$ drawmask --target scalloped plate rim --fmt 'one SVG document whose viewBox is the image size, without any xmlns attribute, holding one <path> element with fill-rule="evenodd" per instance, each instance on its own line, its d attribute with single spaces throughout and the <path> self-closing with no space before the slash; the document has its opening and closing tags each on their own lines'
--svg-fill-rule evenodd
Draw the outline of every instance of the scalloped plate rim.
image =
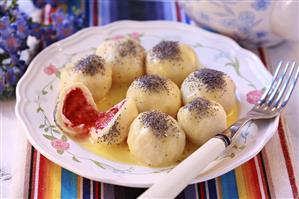
<svg viewBox="0 0 299 199">
<path fill-rule="evenodd" d="M 116 22 L 100 27 L 92 27 L 86 28 L 67 38 L 57 42 L 51 45 L 38 54 L 32 61 L 28 68 L 28 69 L 19 82 L 17 86 L 16 94 L 17 100 L 15 110 L 17 117 L 21 123 L 25 131 L 27 138 L 34 147 L 43 155 L 47 158 L 61 166 L 80 175 L 88 178 L 93 180 L 100 181 L 107 183 L 115 184 L 124 186 L 137 187 L 149 187 L 152 183 L 147 184 L 145 183 L 143 184 L 131 182 L 121 182 L 121 178 L 118 177 L 118 179 L 108 177 L 106 178 L 101 177 L 99 178 L 92 176 L 88 176 L 77 168 L 71 164 L 68 164 L 52 155 L 52 152 L 47 151 L 37 143 L 30 133 L 30 127 L 29 122 L 25 116 L 24 118 L 25 112 L 21 109 L 28 103 L 29 103 L 27 94 L 23 91 L 29 83 L 30 85 L 30 79 L 35 78 L 31 74 L 34 69 L 37 70 L 37 68 L 32 67 L 35 63 L 39 59 L 44 56 L 55 48 L 63 43 L 70 42 L 78 37 L 94 30 L 99 32 L 104 31 L 104 32 L 114 28 L 118 28 L 125 25 L 127 28 L 129 25 L 134 26 L 170 26 L 177 25 L 186 28 L 191 28 L 195 29 L 203 34 L 207 37 L 214 37 L 214 40 L 218 39 L 219 40 L 224 41 L 234 48 L 233 51 L 240 53 L 243 56 L 249 57 L 252 60 L 260 65 L 263 65 L 259 58 L 253 53 L 248 50 L 244 49 L 238 45 L 235 41 L 225 36 L 214 33 L 212 33 L 202 29 L 185 24 L 176 22 L 156 21 L 149 21 L 145 22 L 124 20 Z M 250 154 L 250 158 L 244 157 L 240 162 L 240 164 L 244 163 L 259 152 L 274 134 L 275 130 L 261 142 L 263 143 L 259 145 L 260 147 Z M 208 176 L 199 180 L 195 180 L 191 183 L 199 182 L 210 179 L 223 174 L 233 169 L 234 168 L 227 168 L 222 170 L 215 176 Z M 271 75 L 265 68 L 257 67 L 258 72 L 261 72 L 263 77 L 270 81 Z M 273 126 L 278 126 L 279 118 L 276 118 L 273 122 Z"/>
</svg>

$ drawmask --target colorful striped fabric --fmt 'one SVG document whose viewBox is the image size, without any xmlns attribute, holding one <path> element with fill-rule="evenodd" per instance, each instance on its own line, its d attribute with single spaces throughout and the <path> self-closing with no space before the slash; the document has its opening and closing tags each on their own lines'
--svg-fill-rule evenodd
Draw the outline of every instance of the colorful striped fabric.
<svg viewBox="0 0 299 199">
<path fill-rule="evenodd" d="M 135 198 L 142 193 L 145 189 L 137 188 L 130 188 L 113 185 L 92 181 L 77 175 L 51 162 L 34 149 L 32 149 L 31 168 L 30 172 L 29 193 L 29 198 L 61 198 L 65 199 L 76 198 L 82 198 L 86 199 L 93 198 Z M 270 185 L 267 173 L 267 168 L 265 164 L 265 154 L 261 153 L 255 157 L 236 169 L 227 173 L 220 177 L 201 183 L 193 185 L 189 185 L 177 198 L 222 198 L 226 199 L 243 198 L 271 198 Z M 125 19 L 138 20 L 172 20 L 184 22 L 190 24 L 191 21 L 179 7 L 178 2 L 168 1 L 159 2 L 153 1 L 129 1 L 105 0 L 101 1 L 95 0 L 86 0 L 80 2 L 76 0 L 68 0 L 69 5 L 74 5 L 79 6 L 85 11 L 87 20 L 91 26 L 104 25 L 114 21 Z M 294 197 L 298 196 L 298 191 L 296 185 L 292 180 L 292 165 L 287 162 L 289 175 Z M 259 50 L 259 55 L 267 66 L 263 50 Z M 280 132 L 282 139 L 281 144 L 283 145 L 283 137 L 284 133 L 281 127 Z M 287 148 L 285 145 L 284 154 L 287 158 Z"/>
</svg>

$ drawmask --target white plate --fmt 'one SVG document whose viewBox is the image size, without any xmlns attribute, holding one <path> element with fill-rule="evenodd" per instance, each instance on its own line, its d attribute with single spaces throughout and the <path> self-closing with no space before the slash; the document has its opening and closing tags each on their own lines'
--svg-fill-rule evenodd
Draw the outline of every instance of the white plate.
<svg viewBox="0 0 299 199">
<path fill-rule="evenodd" d="M 261 90 L 270 82 L 271 76 L 265 69 L 260 60 L 252 53 L 242 48 L 229 38 L 217 34 L 211 33 L 195 27 L 175 22 L 156 21 L 148 22 L 120 21 L 103 27 L 93 27 L 85 29 L 66 39 L 55 43 L 44 50 L 32 61 L 26 73 L 18 84 L 17 91 L 17 98 L 16 113 L 24 128 L 30 142 L 39 152 L 55 163 L 77 174 L 95 180 L 115 184 L 134 187 L 147 187 L 154 183 L 160 176 L 167 172 L 171 168 L 150 168 L 109 161 L 84 149 L 60 132 L 53 122 L 53 112 L 59 85 L 59 79 L 54 66 L 58 68 L 63 67 L 73 56 L 87 52 L 94 49 L 105 39 L 115 39 L 124 35 L 128 35 L 139 38 L 144 47 L 148 49 L 162 40 L 177 40 L 192 45 L 195 49 L 202 64 L 208 67 L 217 69 L 228 73 L 236 83 L 241 103 L 241 115 L 247 112 L 252 106 L 252 101 L 259 95 Z M 193 181 L 198 182 L 207 180 L 223 174 L 233 169 L 256 155 L 273 135 L 278 125 L 277 119 L 268 124 L 249 125 L 225 152 Z"/>
</svg>

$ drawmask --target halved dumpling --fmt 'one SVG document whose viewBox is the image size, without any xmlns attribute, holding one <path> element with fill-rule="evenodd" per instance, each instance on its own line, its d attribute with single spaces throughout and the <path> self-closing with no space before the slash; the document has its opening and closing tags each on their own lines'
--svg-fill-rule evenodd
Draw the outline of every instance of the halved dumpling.
<svg viewBox="0 0 299 199">
<path fill-rule="evenodd" d="M 66 133 L 70 134 L 75 136 L 84 134 L 87 135 L 90 127 L 94 125 L 95 121 L 97 120 L 98 112 L 94 101 L 91 93 L 85 85 L 81 83 L 75 83 L 69 86 L 68 86 L 61 90 L 56 106 L 56 109 L 54 114 L 54 118 L 55 122 L 60 129 Z"/>
<path fill-rule="evenodd" d="M 92 141 L 105 143 L 108 144 L 117 144 L 125 140 L 128 134 L 129 128 L 131 123 L 138 114 L 137 108 L 134 101 L 131 99 L 125 99 L 120 102 L 107 111 L 105 112 L 99 112 L 93 99 L 90 91 L 81 83 L 77 83 L 63 89 L 60 94 L 56 108 L 55 117 L 56 124 L 66 133 L 77 136 L 80 135 L 86 135 L 90 134 Z"/>
<path fill-rule="evenodd" d="M 130 126 L 132 122 L 138 115 L 138 111 L 135 102 L 131 98 L 126 98 L 114 106 L 106 112 L 99 114 L 99 118 L 96 122 L 94 127 L 92 127 L 90 131 L 91 139 L 95 142 L 107 144 L 117 144 L 123 142 L 126 138 L 128 134 Z"/>
</svg>

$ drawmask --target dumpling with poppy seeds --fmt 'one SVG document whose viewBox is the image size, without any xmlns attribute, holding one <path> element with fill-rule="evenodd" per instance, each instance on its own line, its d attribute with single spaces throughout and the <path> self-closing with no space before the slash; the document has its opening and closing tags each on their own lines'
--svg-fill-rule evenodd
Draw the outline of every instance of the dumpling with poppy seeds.
<svg viewBox="0 0 299 199">
<path fill-rule="evenodd" d="M 104 59 L 97 55 L 92 54 L 80 59 L 74 63 L 68 63 L 62 71 L 60 81 L 61 88 L 74 83 L 81 83 L 85 85 L 90 91 L 93 97 L 96 102 L 103 98 L 107 94 L 111 87 L 112 83 L 112 70 L 110 65 L 106 63 Z"/>
<path fill-rule="evenodd" d="M 222 105 L 227 114 L 237 102 L 236 91 L 236 86 L 234 82 L 228 75 L 223 72 L 217 70 L 206 68 L 202 68 L 188 75 L 188 76 L 183 82 L 181 86 L 181 91 L 184 104 L 191 102 L 194 98 L 200 97 L 215 101 Z"/>
</svg>

